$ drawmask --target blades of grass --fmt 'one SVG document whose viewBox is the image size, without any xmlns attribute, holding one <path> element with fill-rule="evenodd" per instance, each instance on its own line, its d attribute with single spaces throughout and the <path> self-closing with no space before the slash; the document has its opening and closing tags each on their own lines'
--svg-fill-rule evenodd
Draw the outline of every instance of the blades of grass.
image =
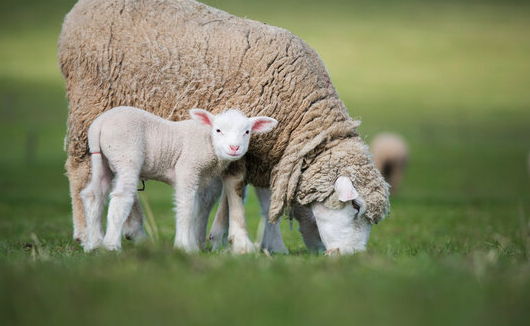
<svg viewBox="0 0 530 326">
<path fill-rule="evenodd" d="M 158 242 L 159 238 L 159 233 L 158 228 L 154 219 L 154 216 L 147 196 L 144 191 L 139 194 L 140 201 L 144 209 L 145 214 L 146 218 L 144 225 L 145 225 L 146 232 L 150 239 L 154 242 Z"/>
<path fill-rule="evenodd" d="M 524 255 L 526 259 L 530 260 L 529 254 L 530 252 L 530 233 L 529 231 L 530 227 L 529 223 L 527 223 L 525 215 L 523 203 L 521 201 L 519 204 L 519 218 L 520 222 L 521 240 L 521 244 L 523 252 L 523 256 Z"/>
</svg>

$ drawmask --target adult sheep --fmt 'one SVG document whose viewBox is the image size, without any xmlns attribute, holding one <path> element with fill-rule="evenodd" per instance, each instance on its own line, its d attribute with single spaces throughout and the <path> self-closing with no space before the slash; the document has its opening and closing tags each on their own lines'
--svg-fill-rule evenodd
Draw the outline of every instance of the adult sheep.
<svg viewBox="0 0 530 326">
<path fill-rule="evenodd" d="M 259 136 L 253 141 L 245 158 L 246 182 L 258 187 L 271 188 L 270 221 L 276 221 L 291 204 L 311 206 L 320 203 L 319 213 L 326 209 L 334 212 L 342 208 L 336 203 L 334 182 L 342 175 L 348 178 L 366 204 L 365 220 L 377 223 L 388 211 L 388 186 L 374 166 L 367 147 L 356 133 L 358 122 L 351 119 L 330 80 L 323 63 L 314 50 L 293 34 L 283 29 L 247 19 L 240 18 L 191 0 L 80 0 L 66 17 L 59 40 L 58 55 L 62 72 L 65 78 L 69 107 L 67 139 L 68 143 L 68 157 L 66 165 L 73 205 L 74 237 L 80 241 L 85 241 L 85 219 L 79 194 L 89 180 L 90 170 L 87 142 L 87 127 L 101 113 L 115 106 L 134 106 L 174 121 L 185 119 L 189 108 L 197 107 L 203 108 L 215 114 L 227 107 L 238 107 L 249 116 L 266 115 L 279 121 L 277 128 L 267 136 Z M 202 191 L 201 225 L 197 229 L 200 241 L 204 242 L 207 214 L 221 191 L 218 183 Z M 350 223 L 337 222 L 334 229 L 345 230 L 326 243 L 336 243 L 342 253 L 356 251 L 346 239 L 357 232 L 351 222 L 355 216 L 348 210 Z M 142 214 L 138 204 L 134 206 L 131 221 Z M 125 234 L 133 233 L 125 224 Z"/>
<path fill-rule="evenodd" d="M 382 174 L 385 179 L 390 185 L 390 191 L 393 195 L 400 190 L 406 170 L 409 160 L 409 150 L 406 142 L 403 137 L 395 133 L 389 132 L 383 132 L 376 135 L 370 145 L 371 151 L 373 155 L 373 159 L 376 167 Z"/>
</svg>

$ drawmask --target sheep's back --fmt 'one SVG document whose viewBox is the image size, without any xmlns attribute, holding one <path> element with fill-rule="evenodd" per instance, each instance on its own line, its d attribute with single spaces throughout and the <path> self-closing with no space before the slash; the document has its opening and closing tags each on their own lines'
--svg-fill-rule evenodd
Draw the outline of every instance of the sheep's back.
<svg viewBox="0 0 530 326">
<path fill-rule="evenodd" d="M 284 29 L 237 17 L 194 1 L 184 0 L 160 1 L 80 0 L 66 17 L 59 43 L 59 59 L 67 84 L 67 91 L 70 104 L 69 129 L 69 155 L 79 159 L 86 154 L 86 133 L 89 123 L 102 112 L 118 105 L 134 106 L 175 121 L 187 118 L 189 108 L 198 107 L 216 113 L 227 108 L 239 108 L 249 116 L 266 115 L 277 119 L 280 123 L 273 132 L 252 139 L 248 154 L 250 183 L 268 187 L 271 169 L 280 159 L 287 146 L 307 122 L 313 122 L 324 113 L 327 123 L 347 119 L 347 114 L 335 91 L 322 62 L 316 53 L 300 39 Z M 317 104 L 325 107 L 327 99 L 331 101 L 323 113 Z M 312 110 L 319 114 L 306 115 Z"/>
</svg>

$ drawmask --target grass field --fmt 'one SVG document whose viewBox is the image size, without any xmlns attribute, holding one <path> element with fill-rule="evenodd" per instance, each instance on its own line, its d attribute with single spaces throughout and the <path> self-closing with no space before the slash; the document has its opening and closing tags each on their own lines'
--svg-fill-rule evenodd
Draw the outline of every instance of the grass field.
<svg viewBox="0 0 530 326">
<path fill-rule="evenodd" d="M 295 223 L 291 231 L 287 221 L 282 222 L 283 237 L 292 255 L 269 257 L 265 255 L 238 257 L 208 252 L 190 256 L 171 249 L 174 226 L 170 187 L 149 181 L 144 195 L 153 211 L 161 239 L 139 247 L 126 242 L 122 254 L 99 252 L 86 255 L 73 240 L 67 179 L 64 175 L 63 139 L 66 126 L 67 102 L 56 58 L 56 44 L 62 20 L 75 1 L 10 1 L 0 2 L 0 325 L 106 325 L 113 324 L 326 325 L 527 325 L 530 318 L 530 182 L 526 161 L 530 145 L 530 6 L 523 2 L 439 1 L 279 1 L 210 0 L 206 2 L 229 12 L 289 29 L 312 45 L 321 55 L 350 114 L 363 120 L 360 132 L 368 142 L 379 131 L 401 132 L 411 146 L 411 162 L 402 191 L 392 199 L 391 216 L 374 228 L 366 252 L 351 257 L 329 258 L 307 254 Z M 255 238 L 259 208 L 252 190 L 246 206 L 251 237 Z"/>
</svg>

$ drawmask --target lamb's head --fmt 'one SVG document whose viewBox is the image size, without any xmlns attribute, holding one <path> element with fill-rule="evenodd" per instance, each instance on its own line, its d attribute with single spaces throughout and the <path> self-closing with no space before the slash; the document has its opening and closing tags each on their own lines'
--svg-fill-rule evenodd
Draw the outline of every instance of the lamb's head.
<svg viewBox="0 0 530 326">
<path fill-rule="evenodd" d="M 200 109 L 192 109 L 190 112 L 191 117 L 198 122 L 211 128 L 212 145 L 218 157 L 223 160 L 234 161 L 239 159 L 247 152 L 251 135 L 256 134 L 265 133 L 273 129 L 279 123 L 275 119 L 263 116 L 248 118 L 244 113 L 237 109 L 231 109 L 218 114 L 214 115 L 207 111 Z"/>
</svg>

